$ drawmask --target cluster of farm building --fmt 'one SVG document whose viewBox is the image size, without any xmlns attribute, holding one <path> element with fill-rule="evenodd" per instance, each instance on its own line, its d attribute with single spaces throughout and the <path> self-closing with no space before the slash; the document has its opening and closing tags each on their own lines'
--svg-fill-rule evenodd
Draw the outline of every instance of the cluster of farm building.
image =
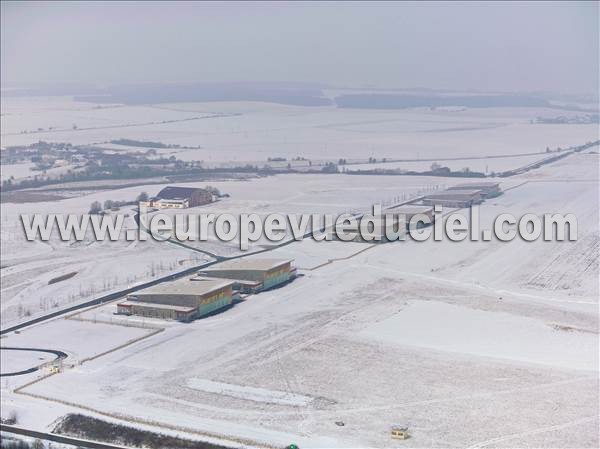
<svg viewBox="0 0 600 449">
<path fill-rule="evenodd" d="M 234 301 L 243 295 L 254 294 L 280 286 L 294 279 L 297 275 L 296 268 L 292 266 L 292 260 L 278 259 L 237 259 L 229 261 L 225 261 L 198 271 L 193 277 L 159 284 L 128 295 L 126 300 L 117 305 L 117 314 L 133 315 L 151 318 L 167 319 L 187 322 L 202 317 L 231 306 Z"/>
</svg>

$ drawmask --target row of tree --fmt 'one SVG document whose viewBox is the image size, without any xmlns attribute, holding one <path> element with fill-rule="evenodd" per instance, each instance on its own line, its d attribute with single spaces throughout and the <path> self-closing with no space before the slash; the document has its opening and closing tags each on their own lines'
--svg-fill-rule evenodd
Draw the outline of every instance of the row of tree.
<svg viewBox="0 0 600 449">
<path fill-rule="evenodd" d="M 101 213 L 107 210 L 128 205 L 132 205 L 137 204 L 141 201 L 148 201 L 149 197 L 146 192 L 142 192 L 137 196 L 135 201 L 121 201 L 105 200 L 103 204 L 101 202 L 97 201 L 92 202 L 88 213 L 92 215 L 96 215 Z"/>
</svg>

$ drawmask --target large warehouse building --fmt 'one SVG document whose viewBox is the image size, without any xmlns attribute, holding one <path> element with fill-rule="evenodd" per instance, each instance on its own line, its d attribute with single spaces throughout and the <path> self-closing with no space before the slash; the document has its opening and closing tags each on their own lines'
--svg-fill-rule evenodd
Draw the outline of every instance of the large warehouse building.
<svg viewBox="0 0 600 449">
<path fill-rule="evenodd" d="M 495 182 L 478 182 L 474 183 L 469 183 L 459 184 L 448 188 L 447 191 L 453 191 L 476 190 L 480 190 L 483 199 L 487 199 L 496 197 L 502 194 L 499 183 Z"/>
<path fill-rule="evenodd" d="M 211 203 L 213 200 L 213 194 L 207 190 L 199 188 L 169 186 L 162 189 L 156 196 L 145 202 L 141 202 L 141 205 L 149 207 L 154 207 L 160 209 L 164 209 L 173 208 L 180 209 L 199 206 Z"/>
<path fill-rule="evenodd" d="M 426 195 L 422 200 L 423 205 L 431 206 L 440 205 L 444 207 L 450 207 L 461 208 L 470 207 L 476 204 L 480 204 L 482 201 L 481 191 L 476 189 L 472 189 L 468 190 L 455 190 L 449 191 L 449 190 Z"/>
<path fill-rule="evenodd" d="M 405 205 L 397 206 L 386 210 L 385 213 L 391 213 L 395 215 L 403 216 L 407 227 L 408 227 L 412 218 L 416 215 L 423 215 L 429 219 L 429 223 L 434 223 L 434 212 L 433 207 L 429 206 L 423 206 L 411 204 L 407 204 Z M 424 226 L 421 222 L 419 226 Z"/>
<path fill-rule="evenodd" d="M 233 282 L 222 279 L 193 278 L 171 282 L 162 283 L 128 295 L 127 300 L 117 305 L 117 314 L 135 315 L 153 318 L 169 319 L 181 321 L 189 321 L 225 307 L 232 303 L 233 288 Z"/>
<path fill-rule="evenodd" d="M 402 217 L 397 217 L 398 213 L 387 209 L 381 217 L 374 217 L 363 223 L 363 217 L 359 217 L 352 223 L 345 223 L 341 230 L 347 237 L 348 241 L 363 243 L 384 243 L 389 241 L 387 236 L 394 236 L 400 231 L 404 232 L 406 225 Z M 340 238 L 340 234 L 335 234 L 334 238 Z M 390 215 L 389 220 L 385 215 Z M 361 233 L 361 221 L 363 231 Z"/>
<path fill-rule="evenodd" d="M 292 260 L 284 259 L 258 259 L 244 258 L 220 263 L 211 267 L 202 270 L 198 272 L 198 276 L 204 277 L 228 279 L 234 282 L 233 288 L 243 293 L 255 293 L 281 285 L 296 277 L 296 270 L 292 265 Z"/>
</svg>

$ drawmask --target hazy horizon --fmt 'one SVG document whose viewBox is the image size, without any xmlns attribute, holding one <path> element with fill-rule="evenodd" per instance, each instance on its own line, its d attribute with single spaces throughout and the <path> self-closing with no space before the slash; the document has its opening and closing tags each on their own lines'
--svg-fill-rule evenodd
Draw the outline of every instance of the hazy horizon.
<svg viewBox="0 0 600 449">
<path fill-rule="evenodd" d="M 379 3 L 324 4 L 306 3 L 159 3 L 143 4 L 2 2 L 2 87 L 76 84 L 102 86 L 120 84 L 235 82 L 281 82 L 318 83 L 339 87 L 404 88 L 515 92 L 552 92 L 570 94 L 598 94 L 598 7 L 597 3 Z"/>
</svg>

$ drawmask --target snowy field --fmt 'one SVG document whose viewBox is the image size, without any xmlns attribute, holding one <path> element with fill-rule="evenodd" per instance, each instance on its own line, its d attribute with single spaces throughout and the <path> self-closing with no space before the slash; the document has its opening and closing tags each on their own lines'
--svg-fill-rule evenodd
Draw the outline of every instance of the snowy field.
<svg viewBox="0 0 600 449">
<path fill-rule="evenodd" d="M 56 356 L 52 354 L 42 352 L 16 351 L 2 350 L 4 351 L 0 351 L 0 365 L 3 373 L 10 373 L 22 371 L 38 366 L 53 360 Z"/>
<path fill-rule="evenodd" d="M 186 160 L 201 160 L 210 165 L 235 162 L 240 164 L 266 162 L 269 157 L 283 157 L 290 159 L 299 156 L 317 161 L 323 160 L 383 158 L 420 159 L 510 155 L 544 152 L 548 146 L 553 149 L 583 143 L 597 138 L 597 125 L 543 125 L 530 123 L 538 116 L 546 117 L 578 115 L 574 112 L 547 109 L 511 108 L 446 109 L 370 110 L 338 109 L 331 107 L 304 107 L 246 102 L 193 103 L 131 106 L 117 105 L 98 105 L 73 101 L 67 97 L 41 98 L 25 98 L 5 97 L 2 104 L 2 146 L 29 144 L 40 140 L 81 144 L 102 143 L 121 138 L 203 147 L 191 150 L 176 150 L 176 157 Z M 499 171 L 509 164 L 502 159 L 489 159 L 486 164 L 490 171 Z M 473 169 L 482 168 L 473 161 Z"/>
<path fill-rule="evenodd" d="M 151 240 L 127 242 L 124 236 L 117 242 L 96 242 L 91 237 L 84 242 L 64 241 L 54 234 L 49 242 L 25 241 L 20 215 L 60 213 L 85 215 L 93 201 L 132 201 L 142 190 L 154 196 L 168 183 L 83 193 L 68 199 L 30 203 L 4 203 L 0 205 L 2 229 L 0 235 L 2 294 L 2 324 L 6 325 L 27 319 L 33 316 L 126 288 L 148 280 L 199 265 L 211 259 L 209 256 L 168 243 Z M 351 182 L 354 178 L 339 174 L 335 175 L 280 175 L 244 181 L 210 182 L 216 187 L 231 196 L 213 204 L 187 210 L 191 214 L 257 213 L 261 216 L 271 213 L 294 214 L 331 214 L 367 212 L 374 203 L 389 204 L 461 182 L 457 178 L 361 176 L 360 183 Z M 240 254 L 239 242 L 223 243 L 212 234 L 208 242 L 189 241 L 189 246 L 225 256 Z M 328 261 L 317 251 L 298 251 L 300 259 L 315 261 L 319 264 Z M 135 228 L 131 207 L 125 207 L 116 213 L 127 216 L 125 222 L 127 228 Z M 350 244 L 339 246 L 341 252 L 345 255 L 364 244 Z M 253 250 L 274 245 L 269 240 L 261 239 L 252 246 Z M 204 187 L 206 182 L 177 184 L 183 186 Z M 172 215 L 177 211 L 160 211 Z M 69 279 L 57 280 L 72 274 Z M 119 263 L 114 263 L 117 256 Z"/>
<path fill-rule="evenodd" d="M 432 349 L 443 352 L 452 352 L 489 357 L 492 353 L 495 358 L 545 364 L 566 368 L 588 370 L 592 371 L 598 368 L 598 335 L 588 330 L 575 330 L 566 333 L 556 332 L 557 328 L 534 319 L 515 316 L 508 313 L 481 311 L 434 301 L 419 301 L 410 303 L 399 313 L 366 329 L 361 335 L 378 340 L 388 341 L 401 345 Z"/>
<path fill-rule="evenodd" d="M 56 232 L 48 242 L 36 241 L 26 241 L 21 222 L 20 215 L 60 213 L 81 215 L 87 213 L 92 201 L 117 200 L 130 200 L 136 197 L 140 190 L 132 188 L 123 191 L 104 192 L 57 201 L 18 204 L 14 203 L 1 204 L 2 227 L 0 237 L 0 247 L 2 263 L 1 280 L 1 319 L 4 326 L 67 306 L 78 303 L 162 276 L 204 263 L 210 259 L 199 253 L 188 251 L 173 245 L 154 241 L 125 241 L 125 234 L 119 241 L 96 241 L 91 238 L 78 242 L 74 240 L 62 241 Z M 119 213 L 126 215 L 125 222 L 127 228 L 135 227 L 132 210 L 123 209 Z"/>
<path fill-rule="evenodd" d="M 148 426 L 278 448 L 293 441 L 304 447 L 391 447 L 390 427 L 397 424 L 407 426 L 412 436 L 406 447 L 598 447 L 598 176 L 598 154 L 575 155 L 511 181 L 512 189 L 481 206 L 481 224 L 485 228 L 498 213 L 573 212 L 578 218 L 579 240 L 575 242 L 406 242 L 378 245 L 331 243 L 295 243 L 279 250 L 307 264 L 306 255 L 317 257 L 300 277 L 286 287 L 252 296 L 223 313 L 188 324 L 168 325 L 163 332 L 27 387 L 23 392 L 47 398 L 34 404 L 47 426 L 60 413 L 47 411 L 58 404 L 71 411 L 80 409 Z M 61 326 L 70 321 L 59 320 L 35 327 L 37 334 L 54 325 L 44 340 L 48 346 L 61 341 Z M 33 400 L 32 396 L 10 395 L 11 400 Z M 77 322 L 93 331 L 99 323 Z M 101 307 L 107 317 L 114 303 Z M 72 342 L 71 352 L 86 342 Z"/>
<path fill-rule="evenodd" d="M 79 412 L 166 433 L 221 439 L 258 447 L 282 447 L 293 441 L 304 447 L 598 447 L 599 229 L 598 153 L 576 154 L 522 176 L 500 179 L 505 194 L 480 206 L 481 228 L 489 228 L 499 213 L 574 213 L 579 221 L 577 242 L 457 242 L 411 241 L 383 244 L 299 241 L 275 250 L 267 256 L 294 259 L 302 275 L 285 287 L 248 297 L 222 313 L 186 324 L 114 315 L 115 302 L 40 324 L 2 337 L 1 346 L 25 346 L 63 350 L 76 366 L 14 392 L 14 388 L 41 377 L 45 371 L 2 382 L 1 415 L 17 409 L 23 426 L 45 430 L 67 412 Z M 450 168 L 492 172 L 515 168 L 544 157 L 546 148 L 566 147 L 599 138 L 597 125 L 532 125 L 537 116 L 555 117 L 559 111 L 539 109 L 424 109 L 387 111 L 302 107 L 255 103 L 219 103 L 129 106 L 79 103 L 63 98 L 5 98 L 2 105 L 2 147 L 42 140 L 83 144 L 97 143 L 119 152 L 137 149 L 104 143 L 121 138 L 193 146 L 201 149 L 167 149 L 164 153 L 213 165 L 266 162 L 268 157 L 304 157 L 316 160 L 391 158 L 416 161 L 385 164 L 363 164 L 360 168 L 397 168 L 427 170 L 434 159 Z M 203 263 L 211 259 L 200 252 L 163 242 L 63 242 L 55 236 L 48 242 L 25 242 L 19 214 L 86 213 L 93 201 L 132 201 L 142 190 L 154 196 L 167 183 L 91 191 L 72 190 L 63 200 L 1 204 L 1 322 L 3 327 Z M 459 178 L 395 176 L 351 176 L 341 175 L 281 175 L 245 181 L 210 182 L 230 197 L 189 213 L 365 213 L 374 202 L 387 205 L 466 181 Z M 2 351 L 2 365 L 17 367 L 44 362 L 35 354 L 13 356 Z M 220 255 L 239 254 L 235 245 L 212 241 L 192 245 Z M 30 164 L 2 167 L 2 179 L 31 177 Z M 391 425 L 408 426 L 412 439 L 402 443 L 390 439 Z M 127 227 L 133 227 L 132 209 L 125 207 Z M 179 185 L 205 187 L 206 181 Z M 261 240 L 252 249 L 267 247 Z"/>
<path fill-rule="evenodd" d="M 344 166 L 345 169 L 354 171 L 359 170 L 388 169 L 399 169 L 407 171 L 411 171 L 422 172 L 431 170 L 432 164 L 436 164 L 450 168 L 453 171 L 461 171 L 468 167 L 469 171 L 484 173 L 489 175 L 493 172 L 500 172 L 525 166 L 534 162 L 542 160 L 549 156 L 544 152 L 526 156 L 509 156 L 494 158 L 468 158 L 457 160 L 446 160 L 442 159 L 438 160 L 414 161 L 400 162 L 381 162 L 364 164 L 348 164 Z"/>
<path fill-rule="evenodd" d="M 19 347 L 35 347 L 63 351 L 69 355 L 64 363 L 75 364 L 137 338 L 148 334 L 154 330 L 151 328 L 147 329 L 140 327 L 107 324 L 98 322 L 59 318 L 42 325 L 35 326 L 22 330 L 18 334 L 12 333 L 2 339 L 2 346 Z M 51 342 L 52 348 L 46 347 Z"/>
</svg>

